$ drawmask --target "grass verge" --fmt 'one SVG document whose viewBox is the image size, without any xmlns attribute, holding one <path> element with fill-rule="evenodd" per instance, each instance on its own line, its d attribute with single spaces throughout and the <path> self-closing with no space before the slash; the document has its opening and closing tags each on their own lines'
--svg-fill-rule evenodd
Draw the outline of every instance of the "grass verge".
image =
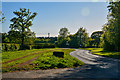
<svg viewBox="0 0 120 80">
<path fill-rule="evenodd" d="M 118 59 L 120 59 L 120 52 L 108 51 L 102 49 L 104 48 L 81 48 L 79 49 L 90 50 L 92 54 L 100 55 L 101 56 L 113 58 Z"/>
<path fill-rule="evenodd" d="M 17 67 L 17 65 L 18 65 L 25 62 L 26 61 L 34 57 L 32 56 L 30 56 L 23 58 L 19 60 L 16 60 L 12 62 L 5 64 L 3 65 L 6 66 L 12 66 L 14 67 L 6 68 L 2 68 L 2 72 L 11 72 L 15 71 L 28 70 L 32 70 L 45 69 L 49 69 L 64 68 L 79 67 L 79 66 L 84 65 L 84 63 L 77 59 L 69 55 L 70 52 L 74 51 L 74 49 L 64 49 L 58 48 L 54 48 L 52 49 L 42 49 L 34 50 L 30 50 L 26 52 L 26 55 L 31 53 L 32 52 L 36 52 L 34 53 L 41 51 L 43 51 L 39 53 L 39 54 L 39 57 L 35 60 L 33 61 L 29 64 L 24 65 L 20 67 Z M 60 58 L 55 56 L 53 56 L 53 52 L 55 51 L 60 51 L 64 52 L 64 58 Z M 15 53 L 16 57 L 18 53 L 17 52 L 17 51 L 16 51 L 9 54 L 14 55 Z M 19 52 L 23 54 L 25 51 L 21 51 Z M 9 58 L 10 61 L 12 58 Z M 38 55 L 37 53 L 36 55 L 33 56 L 35 56 Z M 9 53 L 8 51 L 8 53 L 7 56 Z"/>
<path fill-rule="evenodd" d="M 2 61 L 3 63 L 11 60 L 25 56 L 27 56 L 28 54 L 28 56 L 33 54 L 38 53 L 41 51 L 46 51 L 48 49 L 33 49 L 31 50 L 27 50 L 13 51 L 8 51 L 2 52 Z"/>
</svg>

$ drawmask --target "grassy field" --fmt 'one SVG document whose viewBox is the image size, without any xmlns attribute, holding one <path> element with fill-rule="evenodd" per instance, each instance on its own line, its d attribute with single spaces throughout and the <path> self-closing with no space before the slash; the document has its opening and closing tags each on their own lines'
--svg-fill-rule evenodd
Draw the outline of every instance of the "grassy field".
<svg viewBox="0 0 120 80">
<path fill-rule="evenodd" d="M 2 62 L 3 60 L 2 67 L 2 72 L 10 72 L 14 71 L 29 70 L 45 69 L 61 68 L 74 67 L 78 67 L 82 65 L 84 65 L 84 63 L 77 59 L 69 55 L 70 52 L 75 50 L 73 49 L 68 49 L 54 48 L 50 48 L 48 49 L 40 49 L 26 50 L 16 51 L 2 52 Z M 55 51 L 63 51 L 65 53 L 64 58 L 60 58 L 55 56 L 53 56 L 53 52 Z"/>
<path fill-rule="evenodd" d="M 104 48 L 81 48 L 79 49 L 90 50 L 92 53 L 93 54 L 99 55 L 112 58 L 119 59 L 120 57 L 120 52 L 116 52 L 106 51 L 102 49 Z"/>
</svg>

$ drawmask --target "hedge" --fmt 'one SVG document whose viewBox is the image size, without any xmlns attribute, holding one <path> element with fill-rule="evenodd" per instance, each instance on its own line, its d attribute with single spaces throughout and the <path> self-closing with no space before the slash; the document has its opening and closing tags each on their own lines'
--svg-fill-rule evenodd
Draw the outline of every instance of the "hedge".
<svg viewBox="0 0 120 80">
<path fill-rule="evenodd" d="M 33 50 L 34 49 L 47 48 L 55 48 L 55 44 L 49 43 L 38 43 L 40 44 L 36 44 L 32 45 Z"/>
<path fill-rule="evenodd" d="M 55 45 L 51 43 L 38 43 L 40 44 L 28 45 L 27 44 L 22 47 L 25 49 L 34 49 L 47 48 L 55 48 Z M 20 46 L 20 44 L 10 43 L 2 43 L 2 51 L 16 51 L 21 49 Z"/>
<path fill-rule="evenodd" d="M 2 51 L 12 51 L 19 50 L 20 49 L 20 45 L 19 44 L 9 43 L 2 43 Z"/>
</svg>

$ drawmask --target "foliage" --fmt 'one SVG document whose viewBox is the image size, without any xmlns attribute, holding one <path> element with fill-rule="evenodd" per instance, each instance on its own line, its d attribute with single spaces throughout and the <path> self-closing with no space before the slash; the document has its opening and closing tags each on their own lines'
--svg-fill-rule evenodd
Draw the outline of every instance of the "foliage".
<svg viewBox="0 0 120 80">
<path fill-rule="evenodd" d="M 108 8 L 109 12 L 107 19 L 108 17 L 108 23 L 105 24 L 103 28 L 104 34 L 104 39 L 103 37 L 104 43 L 104 48 L 105 50 L 116 51 L 120 51 L 120 13 L 119 15 L 120 11 L 120 1 L 116 2 L 109 2 Z"/>
<path fill-rule="evenodd" d="M 60 47 L 68 47 L 69 43 L 67 43 L 71 40 L 70 39 L 68 36 L 69 33 L 67 28 L 61 28 L 59 32 L 58 38 L 57 41 L 57 46 Z"/>
<path fill-rule="evenodd" d="M 35 44 L 40 43 L 55 43 L 56 40 L 57 42 L 57 37 L 38 37 L 36 38 L 35 38 L 34 42 Z"/>
<path fill-rule="evenodd" d="M 69 37 L 61 38 L 63 37 L 58 37 L 58 42 L 57 43 L 58 47 L 62 47 L 65 48 L 69 46 L 70 37 L 69 39 Z"/>
<path fill-rule="evenodd" d="M 69 33 L 67 28 L 61 28 L 59 32 L 59 33 L 58 37 L 62 38 L 66 38 Z"/>
<path fill-rule="evenodd" d="M 5 19 L 4 14 L 3 15 L 2 11 L 0 11 L 0 17 L 1 15 L 0 19 L 0 23 L 4 23 Z"/>
<path fill-rule="evenodd" d="M 76 32 L 78 33 L 75 33 L 72 37 L 71 35 L 70 47 L 87 47 L 88 45 L 88 32 L 87 34 L 86 29 L 82 28 L 81 28 Z"/>
<path fill-rule="evenodd" d="M 10 20 L 12 23 L 10 26 L 11 30 L 14 31 L 19 31 L 20 35 L 19 38 L 20 36 L 21 42 L 21 49 L 25 49 L 24 48 L 25 39 L 29 37 L 33 37 L 35 34 L 33 31 L 32 33 L 29 27 L 32 26 L 32 21 L 37 14 L 37 13 L 34 12 L 32 15 L 30 11 L 29 10 L 28 8 L 28 10 L 24 8 L 22 8 L 24 9 L 20 8 L 20 11 L 18 11 L 12 12 L 17 16 L 15 17 Z"/>
<path fill-rule="evenodd" d="M 57 42 L 58 47 L 70 47 L 74 48 L 83 47 L 87 47 L 88 45 L 88 35 L 86 31 L 86 29 L 82 28 L 81 28 L 77 31 L 78 32 L 72 35 L 67 35 L 68 33 L 68 29 L 66 28 L 61 28 L 59 34 Z M 66 34 L 63 34 L 64 33 Z"/>
<path fill-rule="evenodd" d="M 103 33 L 103 31 L 96 31 L 91 34 L 92 41 L 91 41 L 93 45 L 97 46 L 95 47 L 100 47 L 99 44 L 100 46 L 101 38 L 103 37 L 101 37 Z"/>
<path fill-rule="evenodd" d="M 21 43 L 21 35 L 19 31 L 16 31 L 12 30 L 8 32 L 8 36 L 7 37 L 10 41 L 10 43 L 19 43 L 17 44 Z M 4 40 L 4 39 L 3 38 L 3 40 Z"/>
<path fill-rule="evenodd" d="M 35 49 L 48 48 L 55 48 L 55 44 L 51 43 L 40 43 L 38 44 L 31 44 L 33 45 L 28 44 L 24 44 L 24 48 L 27 49 L 31 50 L 29 49 Z M 20 44 L 10 43 L 3 43 L 2 46 L 2 51 L 13 51 L 20 50 Z"/>
<path fill-rule="evenodd" d="M 73 48 L 77 48 L 80 47 L 77 42 L 77 37 L 74 33 L 74 35 L 69 35 L 70 39 L 69 43 L 69 47 Z"/>
<path fill-rule="evenodd" d="M 2 37 L 2 43 L 7 43 L 11 41 L 9 39 L 7 33 L 1 33 Z"/>
<path fill-rule="evenodd" d="M 20 45 L 19 44 L 9 43 L 2 43 L 2 51 L 12 51 L 19 50 L 20 49 Z"/>
<path fill-rule="evenodd" d="M 47 48 L 55 48 L 55 44 L 49 43 L 40 43 L 32 45 L 33 50 L 34 49 Z"/>
</svg>

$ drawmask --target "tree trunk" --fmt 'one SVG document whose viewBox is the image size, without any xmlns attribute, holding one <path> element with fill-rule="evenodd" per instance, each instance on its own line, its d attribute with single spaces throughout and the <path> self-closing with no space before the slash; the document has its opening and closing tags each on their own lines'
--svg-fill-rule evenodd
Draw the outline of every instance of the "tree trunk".
<svg viewBox="0 0 120 80">
<path fill-rule="evenodd" d="M 24 24 L 22 27 L 22 35 L 21 40 L 22 38 L 21 48 L 23 51 L 24 47 Z"/>
</svg>

